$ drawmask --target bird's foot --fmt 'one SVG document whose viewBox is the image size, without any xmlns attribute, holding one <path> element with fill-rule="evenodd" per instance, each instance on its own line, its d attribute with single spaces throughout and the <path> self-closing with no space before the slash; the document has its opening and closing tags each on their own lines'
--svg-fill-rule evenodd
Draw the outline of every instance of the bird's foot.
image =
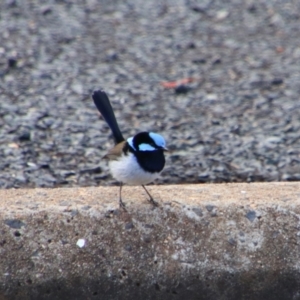
<svg viewBox="0 0 300 300">
<path fill-rule="evenodd" d="M 159 206 L 158 202 L 157 202 L 151 197 L 149 200 L 149 201 L 154 207 L 158 207 Z"/>
<path fill-rule="evenodd" d="M 120 197 L 119 204 L 120 208 L 127 212 L 126 206 L 124 202 L 123 202 L 121 198 Z"/>
</svg>

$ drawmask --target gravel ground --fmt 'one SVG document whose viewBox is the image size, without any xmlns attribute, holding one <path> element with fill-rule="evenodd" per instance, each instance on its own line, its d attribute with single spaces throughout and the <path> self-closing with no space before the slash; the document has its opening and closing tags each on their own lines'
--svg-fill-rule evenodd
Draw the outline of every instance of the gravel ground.
<svg viewBox="0 0 300 300">
<path fill-rule="evenodd" d="M 93 90 L 102 87 L 108 92 L 124 135 L 129 136 L 143 130 L 151 130 L 163 134 L 171 151 L 167 156 L 167 164 L 159 183 L 240 182 L 290 180 L 300 180 L 300 100 L 300 0 L 231 0 L 227 1 L 215 0 L 115 1 L 77 0 L 47 0 L 43 1 L 25 0 L 2 0 L 0 6 L 0 188 L 108 185 L 116 183 L 109 174 L 107 166 L 101 158 L 113 143 L 109 129 L 96 110 L 90 96 Z M 163 83 L 191 78 L 175 88 Z"/>
</svg>

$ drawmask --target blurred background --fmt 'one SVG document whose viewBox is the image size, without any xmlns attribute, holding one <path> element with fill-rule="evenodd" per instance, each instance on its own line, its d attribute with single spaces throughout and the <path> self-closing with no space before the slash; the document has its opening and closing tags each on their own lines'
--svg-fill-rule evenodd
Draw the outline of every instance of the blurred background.
<svg viewBox="0 0 300 300">
<path fill-rule="evenodd" d="M 160 133 L 166 138 L 169 149 L 166 168 L 157 183 L 249 182 L 256 181 L 300 180 L 300 8 L 300 0 L 198 0 L 151 0 L 103 1 L 89 0 L 1 0 L 0 8 L 0 188 L 110 185 L 116 183 L 110 176 L 106 162 L 100 159 L 114 143 L 108 127 L 95 108 L 91 98 L 92 91 L 101 87 L 108 93 L 124 136 L 128 137 L 142 130 L 149 130 Z"/>
</svg>

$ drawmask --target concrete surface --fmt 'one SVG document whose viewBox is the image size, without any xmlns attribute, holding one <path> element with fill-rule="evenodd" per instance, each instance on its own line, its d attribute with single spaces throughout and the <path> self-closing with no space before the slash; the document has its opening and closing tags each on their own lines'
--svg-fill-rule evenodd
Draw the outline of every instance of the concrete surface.
<svg viewBox="0 0 300 300">
<path fill-rule="evenodd" d="M 118 187 L 0 190 L 0 258 L 0 299 L 184 299 L 296 299 L 300 299 L 300 262 L 299 258 L 300 232 L 300 183 L 252 183 L 248 184 L 222 184 L 167 186 L 150 186 L 149 189 L 161 206 L 154 208 L 147 202 L 145 192 L 139 187 L 125 187 L 123 196 L 128 208 L 128 213 L 118 209 Z"/>
</svg>

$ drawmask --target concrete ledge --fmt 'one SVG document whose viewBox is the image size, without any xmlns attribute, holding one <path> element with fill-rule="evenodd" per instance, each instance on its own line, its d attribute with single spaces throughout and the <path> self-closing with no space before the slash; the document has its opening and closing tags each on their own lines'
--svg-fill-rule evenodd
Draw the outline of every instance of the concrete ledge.
<svg viewBox="0 0 300 300">
<path fill-rule="evenodd" d="M 300 183 L 257 183 L 252 184 L 189 185 L 175 186 L 150 186 L 149 189 L 160 203 L 160 208 L 153 208 L 146 200 L 146 196 L 141 187 L 125 187 L 123 196 L 128 208 L 128 213 L 118 209 L 118 187 L 54 189 L 0 190 L 0 259 L 0 299 L 144 299 L 231 299 L 300 299 Z"/>
</svg>

